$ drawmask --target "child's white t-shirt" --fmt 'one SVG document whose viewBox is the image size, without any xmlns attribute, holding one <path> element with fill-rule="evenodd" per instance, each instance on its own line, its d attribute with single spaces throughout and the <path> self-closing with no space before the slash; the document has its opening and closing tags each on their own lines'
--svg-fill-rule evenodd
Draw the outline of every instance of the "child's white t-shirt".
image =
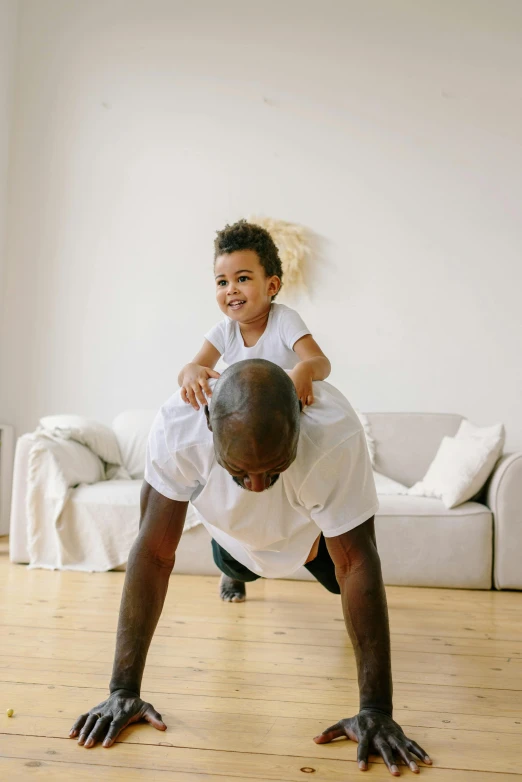
<svg viewBox="0 0 522 782">
<path fill-rule="evenodd" d="M 271 361 L 284 369 L 293 369 L 300 359 L 292 349 L 297 341 L 310 333 L 305 323 L 296 311 L 282 304 L 272 303 L 266 329 L 254 346 L 250 347 L 245 346 L 241 333 L 239 323 L 227 317 L 212 328 L 205 337 L 219 352 L 227 365 L 249 359 L 263 359 Z"/>
</svg>

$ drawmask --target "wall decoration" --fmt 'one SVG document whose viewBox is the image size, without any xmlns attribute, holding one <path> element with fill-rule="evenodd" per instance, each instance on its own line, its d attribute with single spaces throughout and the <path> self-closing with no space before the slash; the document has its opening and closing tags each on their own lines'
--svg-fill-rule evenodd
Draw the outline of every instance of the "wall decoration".
<svg viewBox="0 0 522 782">
<path fill-rule="evenodd" d="M 305 280 L 305 269 L 311 255 L 311 234 L 304 226 L 265 216 L 252 215 L 247 218 L 248 222 L 258 225 L 266 229 L 271 235 L 278 249 L 284 272 L 284 283 L 283 292 L 293 290 L 297 288 L 303 289 L 306 287 Z"/>
</svg>

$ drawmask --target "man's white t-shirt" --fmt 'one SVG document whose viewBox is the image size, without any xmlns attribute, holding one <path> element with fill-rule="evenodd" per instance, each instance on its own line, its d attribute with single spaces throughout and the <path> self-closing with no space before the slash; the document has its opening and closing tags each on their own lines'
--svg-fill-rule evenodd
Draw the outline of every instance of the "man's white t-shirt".
<svg viewBox="0 0 522 782">
<path fill-rule="evenodd" d="M 253 359 L 265 359 L 271 361 L 284 369 L 293 369 L 299 359 L 293 349 L 296 342 L 310 332 L 300 315 L 294 310 L 282 304 L 272 303 L 266 329 L 254 346 L 250 347 L 245 346 L 238 322 L 227 317 L 212 328 L 204 337 L 218 350 L 227 366 L 242 360 Z"/>
<path fill-rule="evenodd" d="M 300 434 L 296 459 L 271 488 L 261 493 L 254 493 L 239 487 L 215 459 L 212 434 L 209 430 L 203 410 L 196 411 L 182 400 L 178 390 L 159 411 L 149 435 L 144 479 L 162 495 L 173 500 L 190 501 L 210 535 L 234 558 L 253 572 L 264 577 L 283 577 L 291 574 L 304 564 L 319 533 L 331 538 L 354 528 L 376 514 L 378 503 L 369 455 L 361 423 L 351 406 L 339 391 L 324 381 L 314 382 L 314 404 L 305 408 L 301 415 Z"/>
</svg>

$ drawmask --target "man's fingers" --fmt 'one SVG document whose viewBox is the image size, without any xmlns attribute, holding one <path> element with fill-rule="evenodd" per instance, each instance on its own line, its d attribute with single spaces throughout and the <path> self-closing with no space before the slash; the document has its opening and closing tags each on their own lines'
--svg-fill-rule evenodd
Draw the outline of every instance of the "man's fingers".
<svg viewBox="0 0 522 782">
<path fill-rule="evenodd" d="M 383 740 L 378 742 L 375 739 L 374 744 L 375 748 L 379 753 L 382 757 L 391 774 L 395 776 L 399 776 L 400 774 L 398 767 L 395 762 L 393 752 L 391 748 L 388 743 Z"/>
<path fill-rule="evenodd" d="M 413 740 L 407 739 L 406 743 L 409 751 L 415 755 L 425 763 L 431 766 L 432 761 L 428 754 Z"/>
<path fill-rule="evenodd" d="M 306 399 L 306 404 L 308 405 L 312 405 L 314 401 L 314 399 L 313 394 L 309 394 Z"/>
<path fill-rule="evenodd" d="M 89 714 L 81 730 L 79 735 L 78 742 L 81 745 L 83 745 L 95 724 L 98 719 L 98 715 Z"/>
<path fill-rule="evenodd" d="M 404 762 L 410 769 L 414 773 L 419 773 L 419 767 L 410 753 L 403 744 L 397 741 L 394 746 L 395 751 L 400 755 Z"/>
<path fill-rule="evenodd" d="M 215 371 L 215 370 L 208 368 L 207 369 L 207 370 L 209 377 L 216 379 L 219 379 L 220 377 L 220 373 Z"/>
<path fill-rule="evenodd" d="M 69 737 L 74 738 L 78 735 L 85 722 L 89 715 L 88 713 L 81 715 L 74 723 L 69 733 Z"/>
<path fill-rule="evenodd" d="M 190 403 L 190 401 L 187 395 L 187 392 L 185 387 L 183 385 L 181 388 L 181 397 L 184 402 L 188 404 Z"/>
<path fill-rule="evenodd" d="M 157 729 L 163 731 L 167 729 L 167 725 L 163 722 L 161 714 L 160 714 L 154 709 L 151 704 L 147 709 L 144 714 L 144 719 Z"/>
<path fill-rule="evenodd" d="M 339 737 L 344 736 L 346 737 L 346 732 L 345 728 L 342 723 L 343 722 L 339 722 L 334 725 L 330 727 L 314 738 L 314 742 L 319 744 L 323 743 L 327 743 Z"/>
<path fill-rule="evenodd" d="M 362 770 L 366 770 L 368 766 L 369 742 L 367 736 L 363 736 L 358 744 L 357 757 L 359 768 Z"/>
<path fill-rule="evenodd" d="M 90 733 L 84 744 L 84 748 L 89 748 L 95 745 L 99 741 L 103 738 L 111 721 L 111 716 L 105 716 L 99 718 Z"/>
<path fill-rule="evenodd" d="M 107 734 L 103 742 L 103 747 L 110 747 L 115 741 L 118 736 L 124 728 L 128 725 L 129 721 L 127 717 L 121 717 L 118 719 L 116 719 L 111 722 L 108 729 Z"/>
</svg>

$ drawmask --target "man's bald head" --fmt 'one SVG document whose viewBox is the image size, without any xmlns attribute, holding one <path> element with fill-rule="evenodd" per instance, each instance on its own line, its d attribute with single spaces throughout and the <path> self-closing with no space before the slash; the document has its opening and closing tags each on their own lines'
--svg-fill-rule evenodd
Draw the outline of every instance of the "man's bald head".
<svg viewBox="0 0 522 782">
<path fill-rule="evenodd" d="M 209 412 L 209 425 L 214 435 L 214 444 L 217 460 L 234 478 L 242 487 L 255 491 L 262 491 L 273 484 L 281 472 L 288 468 L 295 457 L 299 435 L 300 407 L 295 388 L 287 373 L 272 362 L 257 359 L 238 362 L 227 369 L 215 385 Z"/>
</svg>

